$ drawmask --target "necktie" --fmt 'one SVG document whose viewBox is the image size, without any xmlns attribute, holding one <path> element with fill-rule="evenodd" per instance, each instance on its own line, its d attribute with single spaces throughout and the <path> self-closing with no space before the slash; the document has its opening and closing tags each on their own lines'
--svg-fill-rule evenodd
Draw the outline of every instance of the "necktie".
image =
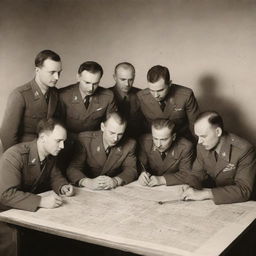
<svg viewBox="0 0 256 256">
<path fill-rule="evenodd" d="M 166 153 L 164 152 L 160 152 L 162 160 L 164 160 L 166 157 Z"/>
<path fill-rule="evenodd" d="M 44 95 L 44 97 L 46 101 L 47 105 L 49 102 L 49 88 Z"/>
<path fill-rule="evenodd" d="M 110 147 L 109 147 L 105 149 L 105 152 L 107 156 L 109 155 L 110 151 Z"/>
<path fill-rule="evenodd" d="M 84 105 L 86 109 L 87 109 L 90 103 L 90 96 L 88 95 L 84 97 Z"/>
<path fill-rule="evenodd" d="M 162 111 L 163 112 L 165 108 L 166 104 L 164 101 L 160 101 L 160 103 L 159 101 L 160 107 Z"/>
<path fill-rule="evenodd" d="M 43 161 L 40 161 L 40 167 L 42 171 L 46 165 L 47 159 L 46 157 Z"/>
<path fill-rule="evenodd" d="M 218 154 L 215 150 L 214 153 L 214 154 L 216 162 L 218 161 Z"/>
<path fill-rule="evenodd" d="M 129 100 L 127 96 L 124 96 L 123 101 L 123 105 L 122 103 L 123 107 L 123 111 L 125 115 L 126 114 L 129 115 L 130 111 L 130 105 Z"/>
</svg>

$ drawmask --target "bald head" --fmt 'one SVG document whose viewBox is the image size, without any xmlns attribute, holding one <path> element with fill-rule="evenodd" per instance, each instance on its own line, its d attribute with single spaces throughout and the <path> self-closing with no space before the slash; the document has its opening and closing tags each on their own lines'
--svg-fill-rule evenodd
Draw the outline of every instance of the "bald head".
<svg viewBox="0 0 256 256">
<path fill-rule="evenodd" d="M 116 85 L 123 93 L 127 94 L 130 90 L 133 84 L 135 76 L 135 69 L 133 65 L 127 62 L 121 62 L 123 63 L 119 63 L 115 68 L 115 71 L 113 76 L 116 83 Z"/>
</svg>

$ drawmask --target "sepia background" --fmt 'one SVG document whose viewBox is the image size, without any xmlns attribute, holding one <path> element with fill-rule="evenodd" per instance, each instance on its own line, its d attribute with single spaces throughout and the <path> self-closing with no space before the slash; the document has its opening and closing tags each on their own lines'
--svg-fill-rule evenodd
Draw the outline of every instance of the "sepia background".
<svg viewBox="0 0 256 256">
<path fill-rule="evenodd" d="M 202 110 L 211 109 L 217 110 L 223 115 L 227 129 L 246 138 L 256 145 L 256 22 L 256 0 L 79 0 L 0 0 L 0 122 L 1 122 L 9 93 L 16 87 L 25 83 L 34 77 L 34 59 L 37 53 L 44 49 L 52 49 L 62 56 L 63 66 L 63 72 L 58 84 L 59 88 L 75 82 L 78 66 L 83 62 L 89 60 L 97 61 L 103 66 L 104 74 L 101 83 L 105 88 L 113 85 L 113 69 L 118 62 L 125 61 L 131 62 L 136 67 L 136 79 L 134 85 L 140 88 L 146 88 L 146 72 L 152 66 L 158 64 L 167 66 L 170 70 L 173 82 L 187 86 L 193 89 Z"/>
</svg>

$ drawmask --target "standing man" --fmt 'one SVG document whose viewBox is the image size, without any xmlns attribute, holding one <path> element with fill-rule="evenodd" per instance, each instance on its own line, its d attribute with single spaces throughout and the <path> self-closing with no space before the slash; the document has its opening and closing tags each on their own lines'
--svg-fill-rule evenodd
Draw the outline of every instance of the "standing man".
<svg viewBox="0 0 256 256">
<path fill-rule="evenodd" d="M 140 89 L 133 87 L 135 76 L 135 69 L 133 65 L 127 62 L 123 62 L 116 65 L 113 76 L 116 83 L 115 83 L 114 87 L 110 88 L 114 94 L 117 105 L 120 113 L 127 118 L 127 125 L 126 132 L 129 137 L 138 137 L 141 133 L 141 124 L 140 126 L 142 116 L 139 110 L 139 106 L 137 94 L 140 90 Z"/>
<path fill-rule="evenodd" d="M 78 76 L 77 74 L 78 83 L 70 85 L 60 90 L 60 98 L 64 106 L 65 113 L 64 117 L 66 126 L 68 131 L 74 135 L 76 135 L 81 132 L 94 130 L 98 130 L 100 127 L 100 123 L 105 119 L 107 114 L 111 112 L 116 110 L 113 93 L 109 90 L 99 86 L 100 81 L 103 74 L 103 70 L 101 66 L 97 63 L 92 61 L 88 61 L 81 64 L 78 70 Z"/>
<path fill-rule="evenodd" d="M 77 151 L 73 160 L 67 170 L 67 175 L 70 181 L 74 184 L 96 190 L 112 189 L 118 186 L 130 183 L 137 178 L 135 147 L 135 141 L 131 139 L 127 139 L 123 137 L 126 126 L 126 122 L 116 111 L 108 115 L 107 120 L 103 123 L 101 123 L 101 131 L 94 131 L 81 133 L 79 136 L 79 140 L 81 144 Z"/>
<path fill-rule="evenodd" d="M 38 139 L 30 142 L 26 142 L 15 145 L 8 149 L 2 156 L 0 160 L 0 210 L 5 210 L 11 208 L 15 208 L 30 211 L 36 211 L 39 207 L 46 208 L 53 208 L 61 206 L 63 202 L 61 197 L 56 194 L 69 196 L 73 195 L 73 188 L 61 174 L 55 165 L 55 157 L 64 146 L 64 142 L 66 138 L 66 129 L 59 123 L 52 119 L 40 121 L 38 125 Z M 9 225 L 0 222 L 0 255 L 16 255 L 17 251 L 14 231 Z M 43 196 L 37 195 L 40 193 L 52 189 L 56 192 Z"/>
<path fill-rule="evenodd" d="M 198 105 L 193 93 L 193 91 L 189 88 L 172 83 L 169 72 L 168 68 L 163 66 L 158 65 L 152 67 L 147 74 L 148 88 L 143 90 L 138 93 L 140 108 L 147 121 L 147 130 L 149 130 L 152 121 L 158 118 L 170 119 L 175 123 L 176 129 L 178 136 L 183 136 L 193 141 L 194 141 L 192 134 L 193 133 L 189 130 L 189 126 L 191 128 L 198 113 Z"/>
<path fill-rule="evenodd" d="M 0 136 L 3 144 L 3 150 L 6 150 L 13 145 L 22 142 L 30 141 L 36 138 L 36 128 L 39 121 L 44 118 L 55 117 L 60 117 L 61 113 L 57 90 L 55 86 L 60 76 L 62 69 L 60 56 L 51 50 L 43 50 L 35 57 L 35 78 L 26 84 L 17 88 L 10 94 L 7 105 L 0 132 Z"/>
<path fill-rule="evenodd" d="M 140 141 L 140 148 L 139 159 L 142 170 L 138 180 L 141 185 L 153 187 L 153 186 L 164 185 L 168 186 L 173 185 L 184 184 L 191 169 L 193 157 L 193 146 L 191 142 L 184 138 L 176 138 L 176 133 L 174 132 L 175 126 L 173 122 L 167 119 L 157 119 L 152 122 L 152 134 L 145 134 Z"/>
<path fill-rule="evenodd" d="M 186 187 L 182 197 L 185 200 L 199 200 L 212 199 L 215 204 L 222 204 L 240 202 L 249 200 L 252 193 L 256 170 L 256 157 L 254 147 L 243 139 L 231 133 L 225 132 L 223 122 L 221 117 L 217 112 L 211 111 L 200 113 L 195 122 L 195 133 L 198 137 L 197 158 L 193 165 L 192 172 L 188 180 L 188 184 L 192 187 Z M 211 188 L 202 188 L 202 182 L 208 179 L 211 183 Z"/>
</svg>

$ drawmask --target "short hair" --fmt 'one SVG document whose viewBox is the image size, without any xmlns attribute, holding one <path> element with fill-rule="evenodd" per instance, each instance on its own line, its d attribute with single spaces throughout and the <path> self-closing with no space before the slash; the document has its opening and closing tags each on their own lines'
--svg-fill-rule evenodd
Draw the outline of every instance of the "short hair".
<svg viewBox="0 0 256 256">
<path fill-rule="evenodd" d="M 151 128 L 153 128 L 159 130 L 167 127 L 170 130 L 171 134 L 171 135 L 175 133 L 175 123 L 172 121 L 168 119 L 157 119 L 153 120 L 151 124 Z"/>
<path fill-rule="evenodd" d="M 147 74 L 147 81 L 153 83 L 154 83 L 161 79 L 162 77 L 164 80 L 165 84 L 169 84 L 170 80 L 170 74 L 168 68 L 163 66 L 157 65 L 150 68 Z"/>
<path fill-rule="evenodd" d="M 224 125 L 223 120 L 219 113 L 215 111 L 203 111 L 205 112 L 201 112 L 197 117 L 196 116 L 195 123 L 205 118 L 208 120 L 209 124 L 215 127 L 220 127 L 224 133 Z"/>
<path fill-rule="evenodd" d="M 78 71 L 79 76 L 82 72 L 86 70 L 87 71 L 94 74 L 96 73 L 100 73 L 101 77 L 103 76 L 103 69 L 101 65 L 96 62 L 92 61 L 87 61 L 83 63 L 82 63 L 79 68 Z"/>
<path fill-rule="evenodd" d="M 134 76 L 135 74 L 135 69 L 133 65 L 131 63 L 127 62 L 122 62 L 116 65 L 114 70 L 115 74 L 116 74 L 119 67 L 123 67 L 125 69 L 130 69 L 128 68 L 132 69 Z"/>
<path fill-rule="evenodd" d="M 40 52 L 39 52 L 36 57 L 35 60 L 35 66 L 38 67 L 42 67 L 44 63 L 45 60 L 48 59 L 58 62 L 62 61 L 61 60 L 60 56 L 56 53 L 54 51 L 48 50 L 44 50 Z"/>
<path fill-rule="evenodd" d="M 58 125 L 62 127 L 62 128 L 66 130 L 66 129 L 62 122 L 58 120 L 53 118 L 48 118 L 50 119 L 44 119 L 40 120 L 37 126 L 37 134 L 39 135 L 44 132 L 49 131 L 53 131 L 56 125 Z"/>
<path fill-rule="evenodd" d="M 106 118 L 105 123 L 109 121 L 108 120 L 111 118 L 114 118 L 116 122 L 120 125 L 127 124 L 127 120 L 124 115 L 123 116 L 120 112 L 114 111 L 109 113 L 106 116 Z"/>
</svg>

